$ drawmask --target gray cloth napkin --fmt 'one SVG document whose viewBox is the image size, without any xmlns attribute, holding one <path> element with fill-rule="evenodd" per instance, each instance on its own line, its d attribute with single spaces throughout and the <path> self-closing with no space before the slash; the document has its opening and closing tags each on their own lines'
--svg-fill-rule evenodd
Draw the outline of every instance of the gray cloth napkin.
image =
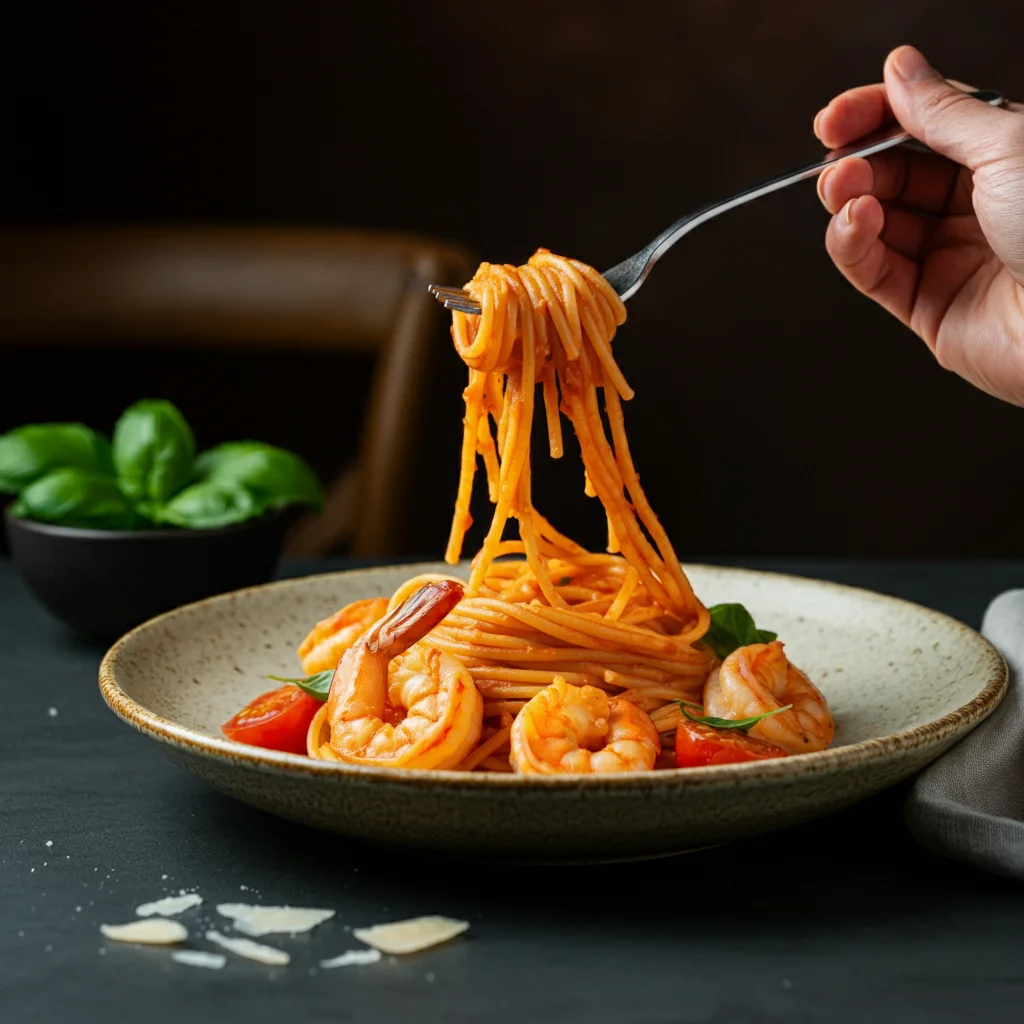
<svg viewBox="0 0 1024 1024">
<path fill-rule="evenodd" d="M 990 717 L 918 777 L 905 806 L 906 819 L 913 835 L 933 852 L 1001 874 L 1024 878 L 1024 694 L 1020 685 L 1024 672 L 1024 589 L 1006 592 L 994 600 L 985 614 L 982 632 L 1005 657 L 1010 673 L 1008 692 L 1000 705 Z"/>
</svg>

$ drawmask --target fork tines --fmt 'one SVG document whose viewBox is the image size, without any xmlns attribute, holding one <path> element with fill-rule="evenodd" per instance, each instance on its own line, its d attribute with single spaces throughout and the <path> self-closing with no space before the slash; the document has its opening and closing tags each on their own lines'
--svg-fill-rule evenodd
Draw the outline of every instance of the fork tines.
<svg viewBox="0 0 1024 1024">
<path fill-rule="evenodd" d="M 428 285 L 428 290 L 433 297 L 444 305 L 446 309 L 456 310 L 469 314 L 479 315 L 482 311 L 480 304 L 473 299 L 464 289 L 435 285 Z"/>
</svg>

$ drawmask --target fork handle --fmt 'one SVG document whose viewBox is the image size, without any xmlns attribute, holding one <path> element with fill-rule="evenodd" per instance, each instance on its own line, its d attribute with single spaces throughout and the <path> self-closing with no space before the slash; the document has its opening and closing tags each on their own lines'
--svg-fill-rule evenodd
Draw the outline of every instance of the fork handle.
<svg viewBox="0 0 1024 1024">
<path fill-rule="evenodd" d="M 822 159 L 797 167 L 724 200 L 709 205 L 678 220 L 659 235 L 643 250 L 604 273 L 624 301 L 636 293 L 659 258 L 685 235 L 704 222 L 739 206 L 804 180 L 817 176 L 826 168 L 841 159 L 853 156 L 866 157 L 909 142 L 929 153 L 927 148 L 915 142 L 911 136 L 899 128 L 882 131 L 866 137 L 849 146 L 831 151 Z M 979 90 L 967 93 L 980 101 L 999 107 L 1003 102 L 1002 94 L 994 90 Z"/>
</svg>

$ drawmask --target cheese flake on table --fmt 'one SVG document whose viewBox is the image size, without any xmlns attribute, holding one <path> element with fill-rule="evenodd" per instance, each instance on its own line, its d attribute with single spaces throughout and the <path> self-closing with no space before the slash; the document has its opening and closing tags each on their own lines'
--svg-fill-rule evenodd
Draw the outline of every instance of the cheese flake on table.
<svg viewBox="0 0 1024 1024">
<path fill-rule="evenodd" d="M 335 911 L 330 909 L 296 908 L 285 906 L 262 906 L 237 903 L 226 903 L 217 905 L 216 910 L 222 915 L 231 919 L 237 929 L 251 936 L 261 936 L 274 933 L 284 933 L 295 935 L 306 932 L 335 916 Z"/>
<path fill-rule="evenodd" d="M 181 913 L 190 908 L 201 905 L 204 901 L 198 893 L 193 893 L 176 896 L 170 896 L 140 905 L 135 910 L 138 917 L 147 917 L 156 915 L 164 917 L 173 916 Z"/>
<path fill-rule="evenodd" d="M 415 952 L 445 942 L 466 931 L 470 923 L 438 916 L 424 916 L 418 918 L 354 930 L 352 934 L 360 941 L 387 954 L 405 954 Z"/>
<path fill-rule="evenodd" d="M 160 918 L 135 921 L 120 925 L 100 924 L 100 930 L 106 938 L 119 942 L 160 945 L 176 944 L 188 939 L 188 930 L 178 922 Z"/>
<path fill-rule="evenodd" d="M 380 950 L 373 948 L 369 949 L 357 949 L 347 951 L 334 958 L 320 961 L 320 967 L 327 969 L 358 965 L 367 965 L 379 962 L 382 957 Z"/>
<path fill-rule="evenodd" d="M 226 958 L 223 954 L 197 950 L 186 949 L 173 951 L 170 959 L 183 964 L 210 969 L 222 969 L 226 963 Z"/>
<path fill-rule="evenodd" d="M 290 962 L 289 954 L 281 950 L 258 943 L 246 938 L 227 937 L 214 930 L 206 931 L 206 939 L 244 958 L 270 966 L 284 966 Z"/>
</svg>

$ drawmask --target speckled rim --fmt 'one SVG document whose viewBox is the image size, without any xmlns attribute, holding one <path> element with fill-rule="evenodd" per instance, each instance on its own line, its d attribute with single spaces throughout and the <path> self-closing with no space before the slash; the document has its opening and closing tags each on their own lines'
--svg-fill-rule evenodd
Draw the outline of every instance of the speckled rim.
<svg viewBox="0 0 1024 1024">
<path fill-rule="evenodd" d="M 584 776 L 521 776 L 513 774 L 379 768 L 313 760 L 304 756 L 265 750 L 206 735 L 163 718 L 131 699 L 115 681 L 120 653 L 131 640 L 157 623 L 192 612 L 196 609 L 267 589 L 284 590 L 305 585 L 310 577 L 283 580 L 212 597 L 173 610 L 140 625 L 116 642 L 102 659 L 98 682 L 103 699 L 119 718 L 158 742 L 226 763 L 245 764 L 278 774 L 333 777 L 344 776 L 410 786 L 444 786 L 448 788 L 505 788 L 556 789 L 587 787 L 625 789 L 675 787 L 684 780 L 687 787 L 731 786 L 809 774 L 831 774 L 865 762 L 884 759 L 925 746 L 932 746 L 966 731 L 989 716 L 1007 691 L 1008 671 L 1002 656 L 984 637 L 956 619 L 908 601 L 861 588 L 789 574 L 694 563 L 684 569 L 708 569 L 732 575 L 793 581 L 849 593 L 897 607 L 910 608 L 971 642 L 989 665 L 990 681 L 970 702 L 931 722 L 884 736 L 791 758 L 696 768 Z M 438 563 L 414 563 L 371 567 L 316 575 L 317 580 L 358 578 L 393 568 L 407 570 L 411 575 L 438 570 Z"/>
</svg>

